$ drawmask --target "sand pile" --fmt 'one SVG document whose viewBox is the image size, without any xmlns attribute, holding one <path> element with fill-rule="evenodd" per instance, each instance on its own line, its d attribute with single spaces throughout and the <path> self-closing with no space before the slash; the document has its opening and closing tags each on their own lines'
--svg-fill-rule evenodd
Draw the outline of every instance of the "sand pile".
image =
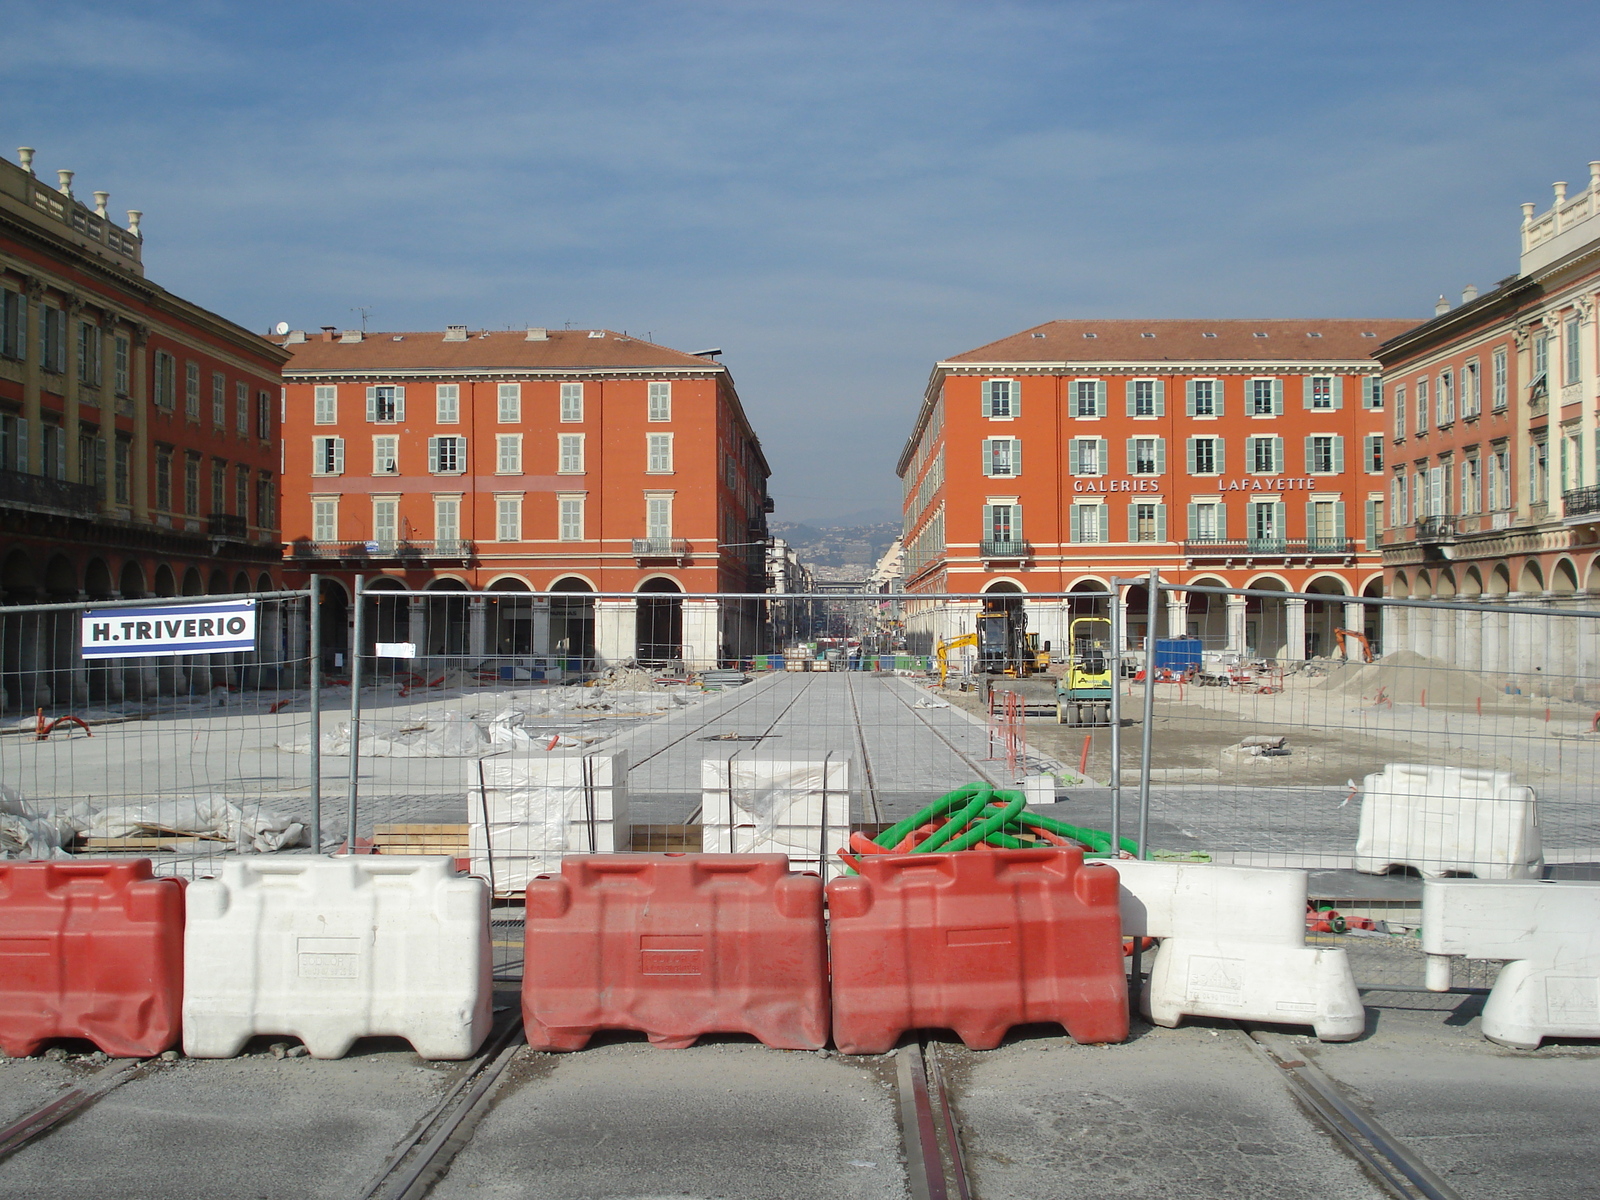
<svg viewBox="0 0 1600 1200">
<path fill-rule="evenodd" d="M 1425 703 L 1429 705 L 1473 705 L 1478 701 L 1505 701 L 1507 697 L 1502 686 L 1490 678 L 1408 650 L 1401 650 L 1368 664 L 1333 661 L 1326 663 L 1330 674 L 1318 685 L 1324 690 L 1371 704 L 1388 701 L 1407 704 Z"/>
</svg>

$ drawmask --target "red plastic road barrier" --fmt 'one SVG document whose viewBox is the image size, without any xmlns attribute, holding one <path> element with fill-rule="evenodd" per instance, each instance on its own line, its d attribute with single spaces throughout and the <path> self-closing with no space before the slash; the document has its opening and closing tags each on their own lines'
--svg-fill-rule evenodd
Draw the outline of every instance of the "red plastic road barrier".
<svg viewBox="0 0 1600 1200">
<path fill-rule="evenodd" d="M 816 1050 L 826 1046 L 829 1031 L 826 948 L 820 878 L 791 872 L 785 854 L 631 854 L 565 856 L 560 877 L 534 879 L 527 888 L 523 1014 L 528 1044 L 539 1050 L 581 1050 L 599 1028 L 643 1029 L 655 1045 L 682 1049 L 711 1032 L 744 1032 L 775 1048 Z"/>
<path fill-rule="evenodd" d="M 1118 1042 L 1128 1035 L 1128 1014 L 1116 872 L 1103 866 L 1084 867 L 1082 850 L 1041 848 L 975 853 L 862 856 L 855 877 L 837 877 L 828 884 L 835 1045 L 844 1053 L 883 1053 L 893 1048 L 904 1031 L 921 1028 L 950 1028 L 972 1049 L 994 1049 L 1014 1024 L 1057 1022 L 1078 1042 Z"/>
<path fill-rule="evenodd" d="M 142 860 L 0 863 L 0 1050 L 11 1056 L 31 1055 L 53 1038 L 82 1038 L 115 1057 L 150 1057 L 178 1045 L 182 997 L 184 912 L 183 880 L 154 878 L 150 859 Z"/>
</svg>

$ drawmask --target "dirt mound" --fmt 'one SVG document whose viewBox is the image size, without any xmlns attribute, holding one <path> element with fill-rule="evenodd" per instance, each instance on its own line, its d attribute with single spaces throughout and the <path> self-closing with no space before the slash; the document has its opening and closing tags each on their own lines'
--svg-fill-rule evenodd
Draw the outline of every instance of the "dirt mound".
<svg viewBox="0 0 1600 1200">
<path fill-rule="evenodd" d="M 1329 674 L 1321 685 L 1322 689 L 1373 704 L 1387 700 L 1397 703 L 1439 705 L 1472 705 L 1479 701 L 1504 701 L 1506 697 L 1503 687 L 1489 677 L 1407 650 L 1401 650 L 1369 664 L 1329 662 Z"/>
</svg>

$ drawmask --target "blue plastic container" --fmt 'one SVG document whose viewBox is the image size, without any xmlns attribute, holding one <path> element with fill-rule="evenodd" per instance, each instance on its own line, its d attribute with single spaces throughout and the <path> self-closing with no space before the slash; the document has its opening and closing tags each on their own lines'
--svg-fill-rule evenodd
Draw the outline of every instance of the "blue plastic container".
<svg viewBox="0 0 1600 1200">
<path fill-rule="evenodd" d="M 1173 638 L 1171 639 L 1157 639 L 1155 643 L 1155 665 L 1158 670 L 1166 669 L 1179 673 L 1200 667 L 1202 659 L 1202 641 L 1198 638 Z"/>
</svg>

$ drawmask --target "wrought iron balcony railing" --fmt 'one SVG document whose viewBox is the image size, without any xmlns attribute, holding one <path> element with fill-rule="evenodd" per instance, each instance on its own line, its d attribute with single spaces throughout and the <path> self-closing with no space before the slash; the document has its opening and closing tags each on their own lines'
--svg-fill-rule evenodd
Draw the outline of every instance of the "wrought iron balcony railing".
<svg viewBox="0 0 1600 1200">
<path fill-rule="evenodd" d="M 689 544 L 686 540 L 670 538 L 643 538 L 632 540 L 632 552 L 636 558 L 670 559 L 681 559 L 689 555 Z"/>
<path fill-rule="evenodd" d="M 1003 558 L 1016 559 L 1031 557 L 1031 547 L 1028 542 L 1021 540 L 985 540 L 980 543 L 980 555 L 985 558 Z"/>
<path fill-rule="evenodd" d="M 1600 486 L 1590 486 L 1567 491 L 1563 495 L 1565 515 L 1569 517 L 1600 513 Z"/>
<path fill-rule="evenodd" d="M 101 493 L 94 485 L 67 482 L 42 476 L 0 469 L 0 503 L 10 502 L 55 510 L 76 515 L 92 515 L 98 511 Z"/>
<path fill-rule="evenodd" d="M 1186 557 L 1240 558 L 1249 557 L 1335 557 L 1348 556 L 1354 552 L 1354 542 L 1347 538 L 1320 538 L 1300 539 L 1278 538 L 1248 538 L 1244 539 L 1186 540 L 1183 544 Z"/>
<path fill-rule="evenodd" d="M 210 536 L 240 540 L 248 539 L 248 519 L 242 516 L 224 513 L 210 513 L 207 518 Z"/>
<path fill-rule="evenodd" d="M 1437 515 L 1419 518 L 1415 524 L 1415 540 L 1421 542 L 1436 542 L 1452 540 L 1456 537 L 1456 520 L 1450 516 Z"/>
<path fill-rule="evenodd" d="M 300 540 L 290 543 L 291 557 L 298 559 L 459 559 L 469 557 L 474 553 L 474 543 L 465 539 L 443 539 L 431 541 L 378 540 L 362 542 L 339 541 L 335 542 Z"/>
</svg>

